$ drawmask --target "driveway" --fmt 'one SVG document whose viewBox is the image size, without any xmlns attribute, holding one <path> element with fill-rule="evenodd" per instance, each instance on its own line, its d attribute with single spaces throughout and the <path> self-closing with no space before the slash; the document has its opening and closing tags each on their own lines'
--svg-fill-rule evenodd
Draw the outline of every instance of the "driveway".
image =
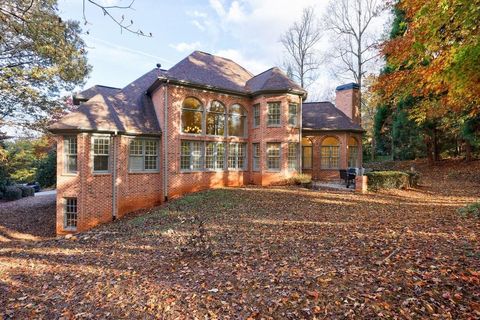
<svg viewBox="0 0 480 320">
<path fill-rule="evenodd" d="M 5 202 L 0 202 L 0 242 L 15 240 L 39 240 L 55 236 L 55 218 L 56 190 L 35 193 L 35 197 L 23 198 L 17 201 Z"/>
</svg>

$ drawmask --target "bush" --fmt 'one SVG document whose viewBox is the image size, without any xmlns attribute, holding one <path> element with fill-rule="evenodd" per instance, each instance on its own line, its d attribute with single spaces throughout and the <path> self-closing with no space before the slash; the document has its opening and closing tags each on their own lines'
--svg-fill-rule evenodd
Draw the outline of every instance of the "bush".
<svg viewBox="0 0 480 320">
<path fill-rule="evenodd" d="M 42 187 L 50 187 L 56 185 L 56 150 L 54 149 L 49 152 L 47 157 L 41 160 L 37 164 L 36 182 L 37 180 Z"/>
<path fill-rule="evenodd" d="M 464 207 L 458 209 L 457 212 L 463 217 L 469 217 L 480 218 L 480 202 L 475 202 L 477 203 L 472 203 Z"/>
<path fill-rule="evenodd" d="M 409 183 L 410 177 L 408 173 L 397 171 L 372 171 L 374 172 L 369 172 L 365 174 L 368 178 L 368 189 L 373 191 L 381 189 L 404 189 L 409 187 L 410 185 Z"/>
<path fill-rule="evenodd" d="M 9 201 L 12 201 L 17 200 L 22 198 L 22 190 L 19 188 L 14 186 L 10 186 L 6 188 L 5 195 L 5 199 Z"/>
<path fill-rule="evenodd" d="M 290 178 L 289 177 L 288 183 L 294 185 L 306 185 L 311 183 L 312 182 L 312 178 L 311 175 L 305 174 L 298 174 L 294 176 Z"/>
<path fill-rule="evenodd" d="M 22 192 L 22 197 L 25 197 L 34 196 L 35 190 L 34 192 L 34 188 L 26 186 L 18 186 L 18 187 Z"/>
</svg>

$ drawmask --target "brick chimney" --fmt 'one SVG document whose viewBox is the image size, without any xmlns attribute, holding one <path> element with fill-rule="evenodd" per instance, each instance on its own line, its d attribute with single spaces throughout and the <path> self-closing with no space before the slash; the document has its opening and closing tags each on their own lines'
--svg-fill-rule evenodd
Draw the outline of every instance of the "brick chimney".
<svg viewBox="0 0 480 320">
<path fill-rule="evenodd" d="M 357 124 L 361 125 L 361 120 L 359 102 L 359 88 L 358 84 L 354 83 L 350 83 L 336 87 L 336 94 L 335 103 L 336 107 L 340 110 Z"/>
</svg>

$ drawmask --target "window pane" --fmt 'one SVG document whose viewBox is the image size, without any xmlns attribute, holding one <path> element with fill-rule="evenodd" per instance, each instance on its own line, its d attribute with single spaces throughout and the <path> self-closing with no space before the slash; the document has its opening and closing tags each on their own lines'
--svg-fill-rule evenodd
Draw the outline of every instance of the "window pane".
<svg viewBox="0 0 480 320">
<path fill-rule="evenodd" d="M 280 168 L 280 143 L 267 143 L 267 168 L 273 170 L 279 170 Z"/>
<path fill-rule="evenodd" d="M 253 106 L 254 114 L 254 127 L 258 127 L 260 124 L 260 104 L 259 106 L 258 104 Z"/>
<path fill-rule="evenodd" d="M 297 162 L 298 148 L 298 144 L 296 143 L 289 143 L 288 146 L 288 168 L 293 170 L 297 169 L 297 165 L 298 161 Z"/>
<path fill-rule="evenodd" d="M 182 141 L 181 144 L 181 169 L 186 170 L 190 170 L 190 142 L 188 141 Z"/>
<path fill-rule="evenodd" d="M 223 114 L 208 112 L 206 120 L 206 128 L 207 132 L 205 132 L 209 135 L 216 135 L 223 136 L 225 131 L 224 132 L 225 126 L 225 115 Z"/>
<path fill-rule="evenodd" d="M 246 165 L 246 144 L 242 143 L 240 145 L 239 143 L 238 156 L 238 169 L 245 169 Z"/>
<path fill-rule="evenodd" d="M 213 142 L 208 142 L 206 145 L 206 155 L 205 153 L 206 161 L 206 168 L 209 169 L 215 169 L 215 143 Z"/>
<path fill-rule="evenodd" d="M 289 107 L 289 117 L 288 121 L 290 125 L 296 126 L 297 124 L 297 115 L 298 113 L 297 108 L 297 104 L 290 104 Z"/>
<path fill-rule="evenodd" d="M 75 198 L 66 198 L 65 201 L 64 214 L 65 228 L 76 228 L 77 226 L 77 217 L 78 213 L 77 208 L 77 199 Z"/>
<path fill-rule="evenodd" d="M 304 146 L 302 149 L 302 165 L 304 169 L 311 169 L 312 167 L 312 147 L 310 146 Z"/>
<path fill-rule="evenodd" d="M 197 111 L 192 111 L 184 109 L 183 111 L 182 109 L 182 130 L 184 133 L 201 134 L 202 132 L 202 114 L 204 113 Z"/>
<path fill-rule="evenodd" d="M 246 118 L 247 117 L 243 116 L 230 115 L 228 120 L 228 134 L 231 136 L 237 136 L 241 137 L 245 136 L 245 128 Z"/>
<path fill-rule="evenodd" d="M 94 138 L 94 144 L 93 149 L 94 155 L 108 155 L 109 153 L 109 148 L 110 138 Z"/>
<path fill-rule="evenodd" d="M 268 125 L 280 125 L 280 103 L 268 103 Z"/>
<path fill-rule="evenodd" d="M 66 160 L 66 172 L 70 172 L 70 173 L 78 171 L 77 170 L 77 156 L 75 155 L 67 155 Z"/>
<path fill-rule="evenodd" d="M 94 156 L 94 171 L 107 171 L 109 170 L 108 163 L 109 157 L 107 156 Z"/>
<path fill-rule="evenodd" d="M 130 166 L 130 170 L 135 171 L 142 171 L 143 169 L 143 156 L 130 156 L 129 161 Z"/>
<path fill-rule="evenodd" d="M 158 151 L 157 145 L 158 147 L 158 142 L 155 140 L 144 140 L 145 146 L 145 155 L 157 155 L 157 149 Z"/>
<path fill-rule="evenodd" d="M 157 162 L 158 158 L 157 156 L 145 156 L 145 170 L 156 170 L 158 169 L 157 165 L 158 161 Z"/>
<path fill-rule="evenodd" d="M 219 143 L 215 146 L 217 146 L 216 163 L 216 168 L 219 169 L 224 169 L 225 163 L 225 144 L 223 143 Z"/>
<path fill-rule="evenodd" d="M 191 154 L 192 168 L 193 170 L 197 170 L 202 169 L 203 165 L 202 152 L 202 147 L 203 143 L 201 142 L 191 142 Z"/>
<path fill-rule="evenodd" d="M 202 111 L 203 109 L 202 103 L 197 99 L 192 97 L 189 97 L 184 100 L 182 108 L 187 109 Z"/>
<path fill-rule="evenodd" d="M 348 166 L 351 167 L 358 167 L 357 162 L 358 164 L 357 158 L 358 160 L 358 147 L 356 146 L 350 146 L 348 147 L 349 155 L 349 161 Z"/>
<path fill-rule="evenodd" d="M 253 169 L 255 170 L 259 170 L 260 168 L 260 144 L 258 143 L 254 143 L 253 146 Z"/>
<path fill-rule="evenodd" d="M 238 148 L 238 144 L 236 143 L 231 143 L 229 144 L 228 157 L 228 168 L 232 169 L 236 169 L 237 167 L 237 160 Z"/>
<path fill-rule="evenodd" d="M 143 153 L 143 149 L 142 140 L 135 139 L 131 139 L 130 142 L 130 155 L 142 155 Z"/>
</svg>

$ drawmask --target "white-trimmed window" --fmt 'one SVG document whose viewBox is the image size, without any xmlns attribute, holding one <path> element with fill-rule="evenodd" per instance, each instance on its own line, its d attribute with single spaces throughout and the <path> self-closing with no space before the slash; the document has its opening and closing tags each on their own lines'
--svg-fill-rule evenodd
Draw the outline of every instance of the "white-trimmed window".
<svg viewBox="0 0 480 320">
<path fill-rule="evenodd" d="M 339 153 L 340 148 L 340 144 L 337 138 L 333 137 L 327 137 L 322 141 L 321 150 L 321 169 L 339 169 L 340 151 Z"/>
<path fill-rule="evenodd" d="M 77 226 L 78 217 L 77 198 L 64 198 L 64 228 L 68 230 L 76 230 Z"/>
<path fill-rule="evenodd" d="M 259 171 L 260 169 L 260 144 L 258 143 L 253 143 L 253 170 L 255 171 Z"/>
<path fill-rule="evenodd" d="M 65 173 L 77 173 L 77 137 L 75 136 L 67 136 L 65 137 L 64 138 L 64 169 Z"/>
<path fill-rule="evenodd" d="M 279 171 L 280 169 L 281 157 L 281 143 L 267 143 L 267 169 L 270 170 L 275 171 Z"/>
<path fill-rule="evenodd" d="M 203 112 L 203 106 L 201 102 L 197 99 L 193 97 L 188 97 L 183 101 L 182 110 L 181 120 L 182 130 L 183 133 L 196 134 L 202 134 Z"/>
<path fill-rule="evenodd" d="M 297 170 L 298 168 L 298 143 L 288 143 L 288 169 L 291 170 Z"/>
<path fill-rule="evenodd" d="M 153 139 L 140 139 L 136 138 L 130 140 L 129 153 L 129 170 L 133 172 L 150 171 L 158 171 L 158 141 Z"/>
<path fill-rule="evenodd" d="M 101 173 L 104 172 L 109 172 L 110 148 L 110 137 L 106 136 L 92 136 L 93 154 L 93 171 Z"/>
<path fill-rule="evenodd" d="M 289 105 L 288 124 L 292 126 L 297 126 L 298 124 L 298 106 L 299 105 L 291 103 L 293 104 L 289 104 Z"/>
<path fill-rule="evenodd" d="M 206 121 L 206 135 L 224 136 L 225 132 L 225 115 L 226 109 L 224 105 L 218 101 L 213 101 L 210 106 L 207 112 Z"/>
<path fill-rule="evenodd" d="M 206 142 L 205 156 L 206 162 L 206 169 L 211 170 L 224 170 L 225 166 L 225 142 Z"/>
<path fill-rule="evenodd" d="M 268 118 L 267 125 L 270 126 L 279 126 L 281 123 L 281 106 L 280 102 L 270 102 L 272 103 L 268 103 Z"/>
<path fill-rule="evenodd" d="M 228 147 L 228 169 L 241 170 L 245 170 L 246 168 L 246 143 L 230 143 Z"/>
<path fill-rule="evenodd" d="M 254 115 L 253 120 L 253 127 L 256 128 L 260 126 L 260 104 L 257 104 L 253 106 L 253 113 Z"/>
<path fill-rule="evenodd" d="M 201 141 L 181 141 L 181 149 L 180 166 L 181 170 L 186 171 L 199 171 L 203 169 L 203 149 L 204 143 Z"/>
</svg>

